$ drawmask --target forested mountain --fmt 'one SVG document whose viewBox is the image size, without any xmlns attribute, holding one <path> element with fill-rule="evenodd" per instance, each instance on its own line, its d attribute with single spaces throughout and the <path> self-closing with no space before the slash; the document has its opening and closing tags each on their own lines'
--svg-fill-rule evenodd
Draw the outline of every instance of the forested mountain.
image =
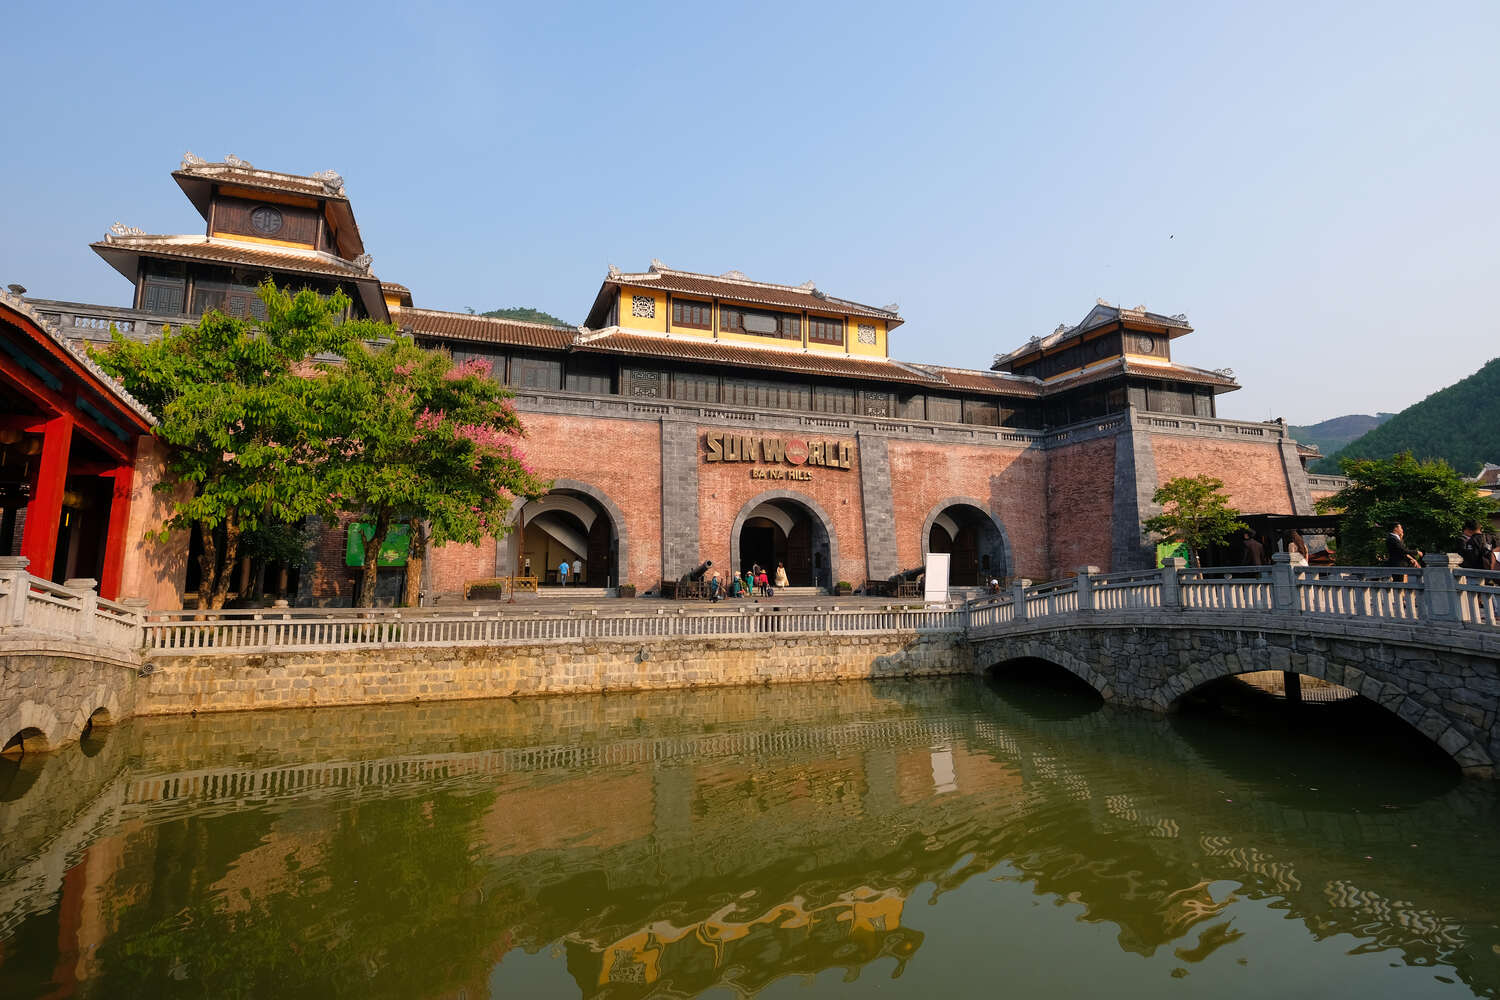
<svg viewBox="0 0 1500 1000">
<path fill-rule="evenodd" d="M 1295 440 L 1302 443 L 1316 445 L 1325 456 L 1331 455 L 1389 419 L 1396 414 L 1382 412 L 1375 415 L 1359 414 L 1347 415 L 1328 419 L 1312 425 L 1302 426 L 1290 426 L 1288 430 Z"/>
<path fill-rule="evenodd" d="M 513 307 L 502 309 L 496 309 L 479 314 L 485 317 L 507 319 L 524 322 L 539 323 L 560 326 L 568 326 L 572 325 L 548 313 L 529 307 Z"/>
<path fill-rule="evenodd" d="M 1474 374 L 1407 408 L 1315 466 L 1314 471 L 1338 472 L 1338 458 L 1384 458 L 1409 450 L 1417 459 L 1442 458 L 1463 475 L 1474 476 L 1486 461 L 1500 461 L 1500 357 L 1490 361 Z"/>
</svg>

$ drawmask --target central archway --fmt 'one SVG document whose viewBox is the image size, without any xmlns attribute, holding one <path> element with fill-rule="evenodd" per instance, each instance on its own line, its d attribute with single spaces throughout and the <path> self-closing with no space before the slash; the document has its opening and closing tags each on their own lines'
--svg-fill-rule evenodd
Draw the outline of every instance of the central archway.
<svg viewBox="0 0 1500 1000">
<path fill-rule="evenodd" d="M 980 501 L 965 497 L 952 497 L 939 502 L 929 513 L 922 529 L 922 547 L 923 557 L 932 552 L 951 554 L 949 583 L 955 586 L 983 586 L 992 578 L 1003 582 L 1012 574 L 1008 540 L 1003 524 Z"/>
<path fill-rule="evenodd" d="M 771 490 L 754 497 L 742 507 L 732 526 L 729 549 L 732 565 L 729 571 L 739 573 L 758 563 L 772 576 L 778 564 L 785 565 L 790 586 L 833 587 L 838 561 L 837 539 L 831 519 L 818 503 L 805 495 L 785 490 Z"/>
<path fill-rule="evenodd" d="M 628 564 L 624 520 L 618 508 L 603 491 L 580 481 L 556 479 L 550 492 L 511 511 L 511 531 L 497 556 L 496 576 L 533 575 L 546 587 L 560 582 L 559 563 L 582 564 L 582 573 L 570 572 L 567 583 L 595 587 L 617 586 Z"/>
</svg>

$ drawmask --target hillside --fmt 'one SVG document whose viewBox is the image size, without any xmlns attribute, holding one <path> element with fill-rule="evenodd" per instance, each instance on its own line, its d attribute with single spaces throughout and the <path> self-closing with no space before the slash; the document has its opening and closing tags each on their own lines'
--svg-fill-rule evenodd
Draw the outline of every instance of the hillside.
<svg viewBox="0 0 1500 1000">
<path fill-rule="evenodd" d="M 1442 458 L 1463 475 L 1475 475 L 1485 462 L 1500 459 L 1500 357 L 1491 360 L 1475 373 L 1407 408 L 1315 466 L 1315 471 L 1338 472 L 1338 458 L 1384 458 L 1408 450 L 1419 459 Z"/>
<path fill-rule="evenodd" d="M 539 323 L 560 326 L 568 326 L 572 325 L 552 315 L 530 307 L 513 307 L 493 310 L 479 314 L 485 317 L 507 319 L 524 322 Z"/>
<path fill-rule="evenodd" d="M 1389 420 L 1396 414 L 1383 412 L 1375 415 L 1355 414 L 1331 418 L 1312 425 L 1288 427 L 1293 438 L 1301 443 L 1316 445 L 1325 456 L 1333 454 L 1353 441 Z"/>
</svg>

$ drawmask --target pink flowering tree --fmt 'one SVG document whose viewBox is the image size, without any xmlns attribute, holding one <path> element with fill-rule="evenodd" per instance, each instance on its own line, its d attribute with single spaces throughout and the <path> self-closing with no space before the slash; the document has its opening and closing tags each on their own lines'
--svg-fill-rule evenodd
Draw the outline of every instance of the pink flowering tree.
<svg viewBox="0 0 1500 1000">
<path fill-rule="evenodd" d="M 409 520 L 411 543 L 407 564 L 406 595 L 411 601 L 418 591 L 428 547 L 452 542 L 471 544 L 505 534 L 514 501 L 544 495 L 550 484 L 538 478 L 525 457 L 522 427 L 506 390 L 494 378 L 486 361 L 455 363 L 446 352 L 424 349 L 387 327 L 377 327 L 382 338 L 363 336 L 348 347 L 341 364 L 326 365 L 322 402 L 329 487 L 348 509 L 365 510 L 373 523 L 373 536 L 367 542 L 358 604 L 373 607 L 379 555 L 393 524 Z"/>
</svg>

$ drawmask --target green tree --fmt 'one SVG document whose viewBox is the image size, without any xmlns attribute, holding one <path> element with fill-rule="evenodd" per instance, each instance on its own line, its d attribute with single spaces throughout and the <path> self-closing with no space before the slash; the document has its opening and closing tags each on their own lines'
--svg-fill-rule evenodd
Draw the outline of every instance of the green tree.
<svg viewBox="0 0 1500 1000">
<path fill-rule="evenodd" d="M 412 545 L 407 567 L 407 599 L 417 593 L 428 544 L 476 543 L 485 537 L 500 537 L 508 530 L 507 515 L 516 497 L 539 497 L 548 487 L 526 463 L 520 445 L 523 432 L 506 390 L 492 378 L 488 363 L 475 360 L 456 366 L 447 353 L 422 349 L 401 335 L 373 347 L 367 334 L 348 346 L 341 365 L 329 366 L 322 404 L 327 436 L 330 490 L 345 507 L 367 511 L 374 533 L 366 543 L 359 604 L 373 607 L 379 553 L 393 523 L 410 520 Z M 389 338 L 394 332 L 388 326 L 375 328 Z"/>
<path fill-rule="evenodd" d="M 258 322 L 210 311 L 195 325 L 164 329 L 161 338 L 145 344 L 114 334 L 110 345 L 94 354 L 99 363 L 149 408 L 159 421 L 152 432 L 168 446 L 166 474 L 156 488 L 174 497 L 172 512 L 159 534 L 198 529 L 202 538 L 200 607 L 223 607 L 245 532 L 292 523 L 329 507 L 318 458 L 323 452 L 315 405 L 318 381 L 306 377 L 304 362 L 315 354 L 345 350 L 349 334 L 339 322 L 349 303 L 341 294 L 325 300 L 309 290 L 290 295 L 267 283 L 259 291 L 267 316 Z"/>
<path fill-rule="evenodd" d="M 1468 519 L 1486 520 L 1496 506 L 1443 460 L 1419 461 L 1408 451 L 1387 459 L 1344 459 L 1340 466 L 1351 482 L 1337 493 L 1318 501 L 1319 512 L 1344 514 L 1339 536 L 1340 562 L 1352 564 L 1378 564 L 1384 558 L 1384 539 L 1390 524 L 1398 522 L 1404 526 L 1408 547 L 1425 551 L 1445 551 Z"/>
<path fill-rule="evenodd" d="M 1239 510 L 1230 507 L 1222 480 L 1206 475 L 1173 478 L 1154 492 L 1152 501 L 1162 508 L 1162 513 L 1146 520 L 1143 525 L 1145 531 L 1159 536 L 1164 541 L 1181 541 L 1189 547 L 1198 566 L 1202 564 L 1202 551 L 1207 547 L 1224 543 L 1234 532 L 1247 527 L 1239 518 Z"/>
<path fill-rule="evenodd" d="M 485 317 L 505 319 L 564 327 L 571 325 L 546 312 L 530 307 L 512 307 L 492 310 L 478 314 Z"/>
</svg>

